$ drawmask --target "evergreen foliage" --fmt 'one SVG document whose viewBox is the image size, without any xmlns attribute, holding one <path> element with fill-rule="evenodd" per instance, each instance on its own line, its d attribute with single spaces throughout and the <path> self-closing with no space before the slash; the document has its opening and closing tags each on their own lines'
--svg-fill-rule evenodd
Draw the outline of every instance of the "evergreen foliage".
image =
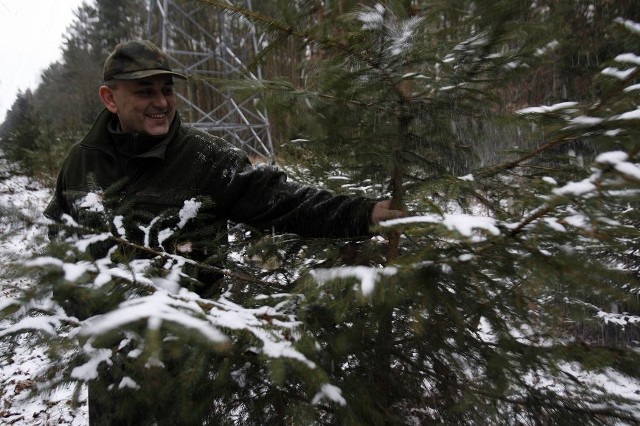
<svg viewBox="0 0 640 426">
<path fill-rule="evenodd" d="M 123 400 L 122 409 L 143 424 L 152 416 L 163 424 L 262 424 L 593 424 L 640 421 L 638 396 L 615 394 L 600 384 L 601 377 L 632 383 L 640 381 L 638 342 L 640 319 L 639 231 L 640 141 L 640 21 L 632 6 L 602 27 L 610 35 L 601 65 L 585 74 L 595 89 L 589 97 L 570 92 L 528 105 L 529 92 L 518 87 L 547 72 L 550 63 L 573 45 L 575 34 L 552 31 L 559 16 L 542 2 L 513 1 L 398 2 L 357 6 L 345 0 L 333 9 L 302 1 L 269 15 L 246 11 L 222 1 L 203 1 L 264 26 L 272 36 L 271 53 L 283 43 L 301 53 L 299 80 L 271 79 L 253 89 L 267 90 L 270 111 L 283 118 L 279 128 L 291 141 L 282 149 L 284 158 L 313 158 L 303 170 L 289 169 L 300 180 L 326 185 L 335 190 L 390 197 L 409 212 L 407 218 L 381 224 L 376 231 L 387 237 L 355 242 L 303 239 L 291 235 L 273 236 L 230 224 L 230 256 L 221 266 L 216 258 L 202 264 L 165 248 L 187 223 L 198 220 L 197 199 L 160 218 L 149 217 L 146 229 L 127 229 L 128 216 L 139 213 L 92 193 L 83 200 L 90 227 L 69 220 L 58 226 L 47 252 L 25 262 L 17 260 L 3 273 L 37 277 L 21 298 L 0 305 L 0 338 L 9 341 L 27 333 L 60 361 L 49 370 L 48 386 L 90 383 L 101 396 Z M 223 274 L 224 286 L 219 295 L 203 298 L 188 290 L 192 268 Z M 103 367 L 113 374 L 115 387 L 107 389 L 94 379 Z M 205 231 L 189 237 L 207 240 Z"/>
</svg>

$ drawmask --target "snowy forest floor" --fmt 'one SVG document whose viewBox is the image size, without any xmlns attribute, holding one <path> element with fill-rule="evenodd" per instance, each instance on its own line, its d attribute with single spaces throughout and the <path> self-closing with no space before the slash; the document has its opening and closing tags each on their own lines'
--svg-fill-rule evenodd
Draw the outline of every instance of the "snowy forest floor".
<svg viewBox="0 0 640 426">
<path fill-rule="evenodd" d="M 75 408 L 70 405 L 72 389 L 59 390 L 51 394 L 34 397 L 28 395 L 38 384 L 38 377 L 48 362 L 44 349 L 34 350 L 30 347 L 21 347 L 14 357 L 8 358 L 6 349 L 0 342 L 0 425 L 85 425 L 89 423 L 86 406 Z M 0 159 L 0 207 L 17 210 L 35 220 L 36 224 L 28 229 L 20 229 L 8 221 L 6 217 L 0 215 L 0 235 L 4 236 L 0 241 L 0 266 L 15 256 L 27 257 L 42 244 L 45 227 L 37 223 L 52 192 L 39 184 L 23 176 L 11 176 L 6 170 L 4 160 Z M 15 297 L 15 285 L 26 286 L 28 282 L 11 283 L 0 280 L 0 306 L 3 298 Z"/>
<path fill-rule="evenodd" d="M 49 362 L 43 347 L 36 351 L 25 345 L 12 358 L 7 357 L 7 348 L 0 342 L 0 425 L 68 425 L 79 426 L 88 424 L 88 414 L 86 404 L 73 408 L 70 403 L 73 389 L 62 389 L 50 394 L 30 397 L 30 393 L 38 384 L 41 373 Z M 0 267 L 12 258 L 27 258 L 39 249 L 45 241 L 46 226 L 42 225 L 42 212 L 51 195 L 51 190 L 26 177 L 11 175 L 6 170 L 6 165 L 0 157 L 0 209 L 18 211 L 25 215 L 34 219 L 34 225 L 26 229 L 18 227 L 10 221 L 8 217 L 0 215 L 0 257 Z M 611 392 L 638 402 L 635 411 L 640 419 L 640 383 L 633 383 L 615 375 L 586 373 L 577 371 L 570 371 L 582 380 L 602 386 Z M 9 282 L 0 278 L 0 306 L 4 299 L 15 297 L 16 286 L 26 286 L 30 284 L 27 280 L 20 282 Z M 81 395 L 81 399 L 86 400 L 86 391 Z M 552 381 L 542 386 L 552 387 Z"/>
</svg>

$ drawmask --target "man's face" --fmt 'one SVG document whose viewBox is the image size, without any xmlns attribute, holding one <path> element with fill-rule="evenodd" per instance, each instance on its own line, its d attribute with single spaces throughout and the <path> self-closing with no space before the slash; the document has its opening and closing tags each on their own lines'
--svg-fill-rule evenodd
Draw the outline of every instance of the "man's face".
<svg viewBox="0 0 640 426">
<path fill-rule="evenodd" d="M 135 80 L 118 80 L 108 89 L 106 99 L 102 98 L 106 107 L 113 113 L 117 114 L 123 131 L 128 132 L 145 132 L 151 135 L 163 135 L 167 133 L 176 113 L 176 101 L 172 76 L 166 75 L 158 75 Z"/>
</svg>

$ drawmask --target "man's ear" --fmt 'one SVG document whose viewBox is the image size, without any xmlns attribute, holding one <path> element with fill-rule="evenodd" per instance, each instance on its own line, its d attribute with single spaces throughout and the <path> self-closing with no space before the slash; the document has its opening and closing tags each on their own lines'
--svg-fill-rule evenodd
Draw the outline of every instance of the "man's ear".
<svg viewBox="0 0 640 426">
<path fill-rule="evenodd" d="M 104 85 L 99 88 L 99 96 L 101 100 L 107 109 L 111 112 L 115 114 L 117 113 L 118 109 L 115 101 L 114 96 L 113 90 L 105 85 Z"/>
</svg>

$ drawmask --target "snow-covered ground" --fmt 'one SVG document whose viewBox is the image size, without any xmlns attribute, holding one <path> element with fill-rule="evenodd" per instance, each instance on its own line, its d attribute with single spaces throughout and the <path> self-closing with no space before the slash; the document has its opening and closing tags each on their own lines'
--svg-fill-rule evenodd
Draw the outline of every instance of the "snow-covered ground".
<svg viewBox="0 0 640 426">
<path fill-rule="evenodd" d="M 31 347 L 18 350 L 15 356 L 8 358 L 6 349 L 0 342 L 0 425 L 88 425 L 88 419 L 86 406 L 74 408 L 70 406 L 72 389 L 60 389 L 50 394 L 30 397 L 30 391 L 38 385 L 40 373 L 49 362 L 43 349 L 35 350 Z M 0 235 L 4 235 L 0 242 L 0 265 L 4 265 L 11 259 L 16 257 L 26 257 L 42 243 L 46 228 L 41 223 L 41 214 L 51 195 L 51 191 L 23 176 L 10 176 L 4 172 L 5 168 L 4 160 L 0 159 L 0 210 L 15 209 L 26 215 L 35 219 L 36 224 L 26 229 L 8 222 L 4 215 L 0 215 Z M 14 297 L 14 284 L 28 285 L 28 282 L 10 283 L 0 279 L 0 306 L 3 299 Z"/>
</svg>

